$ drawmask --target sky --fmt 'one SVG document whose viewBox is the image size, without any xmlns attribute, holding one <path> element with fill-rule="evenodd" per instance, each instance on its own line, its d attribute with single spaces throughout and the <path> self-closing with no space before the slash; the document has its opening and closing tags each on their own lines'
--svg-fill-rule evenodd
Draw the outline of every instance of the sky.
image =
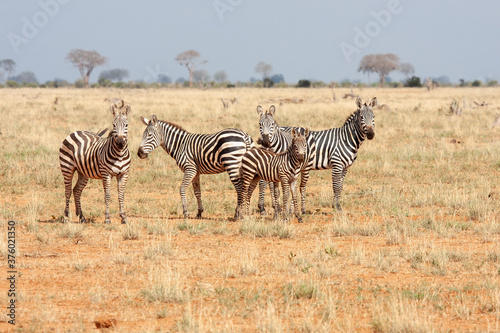
<svg viewBox="0 0 500 333">
<path fill-rule="evenodd" d="M 58 78 L 73 82 L 80 77 L 79 71 L 65 58 L 72 49 L 95 50 L 108 59 L 107 65 L 96 68 L 89 79 L 95 83 L 101 71 L 118 68 L 127 69 L 130 73 L 129 80 L 155 81 L 159 73 L 175 79 L 181 77 L 188 78 L 188 71 L 174 60 L 178 54 L 191 49 L 198 51 L 207 63 L 199 67 L 211 75 L 223 69 L 231 82 L 248 81 L 253 77 L 261 80 L 261 74 L 255 72 L 256 63 L 263 61 L 272 65 L 272 74 L 282 74 L 288 83 L 296 83 L 299 79 L 320 80 L 326 82 L 348 80 L 377 81 L 377 75 L 367 76 L 357 71 L 363 55 L 379 53 L 394 53 L 404 62 L 410 62 L 415 68 L 415 75 L 423 78 L 446 76 L 453 82 L 479 80 L 500 80 L 500 0 L 473 1 L 441 0 L 319 0 L 315 1 L 239 0 L 148 0 L 144 1 L 120 0 L 0 0 L 0 59 L 13 59 L 16 63 L 16 74 L 25 71 L 33 71 L 40 83 Z M 405 77 L 399 73 L 390 73 L 392 80 L 401 80 Z"/>
</svg>

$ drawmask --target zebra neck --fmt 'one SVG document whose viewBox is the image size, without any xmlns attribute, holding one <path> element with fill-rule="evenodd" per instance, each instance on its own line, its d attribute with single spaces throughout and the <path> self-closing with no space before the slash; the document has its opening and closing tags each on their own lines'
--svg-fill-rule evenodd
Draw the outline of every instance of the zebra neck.
<svg viewBox="0 0 500 333">
<path fill-rule="evenodd" d="M 344 125 L 342 129 L 344 131 L 346 140 L 349 140 L 350 145 L 348 146 L 355 152 L 357 151 L 365 139 L 366 135 L 362 130 L 359 123 L 359 113 L 358 111 L 353 114 L 349 118 Z"/>
<path fill-rule="evenodd" d="M 160 122 L 162 129 L 161 134 L 162 136 L 160 141 L 163 148 L 170 156 L 177 160 L 177 156 L 180 151 L 179 147 L 184 140 L 188 133 L 181 128 L 177 126 L 173 126 L 172 124 Z"/>
<path fill-rule="evenodd" d="M 288 158 L 292 170 L 296 170 L 296 169 L 300 168 L 302 163 L 300 162 L 296 153 L 295 154 L 295 150 L 290 148 L 288 151 Z M 290 147 L 292 147 L 291 145 Z"/>
<path fill-rule="evenodd" d="M 278 125 L 276 125 L 277 131 L 276 130 L 276 135 L 273 136 L 273 140 L 271 143 L 269 148 L 272 148 L 274 152 L 278 153 L 284 151 L 286 151 L 286 148 L 291 146 L 292 140 L 292 136 L 288 133 L 280 129 Z"/>
<path fill-rule="evenodd" d="M 126 142 L 124 146 L 121 149 L 117 144 L 116 139 L 112 136 L 107 139 L 107 143 L 105 145 L 109 149 L 106 149 L 106 151 L 111 152 L 114 157 L 120 157 L 127 156 L 128 152 L 128 142 Z"/>
</svg>

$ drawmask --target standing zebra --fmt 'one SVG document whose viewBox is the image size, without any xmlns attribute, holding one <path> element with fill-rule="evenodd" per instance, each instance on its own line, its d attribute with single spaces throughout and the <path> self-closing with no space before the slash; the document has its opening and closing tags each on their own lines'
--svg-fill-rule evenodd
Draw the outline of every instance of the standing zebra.
<svg viewBox="0 0 500 333">
<path fill-rule="evenodd" d="M 257 141 L 264 147 L 276 153 L 281 153 L 286 151 L 292 142 L 292 135 L 291 133 L 292 127 L 279 127 L 273 118 L 276 110 L 274 105 L 271 105 L 268 111 L 264 111 L 260 105 L 256 108 L 260 118 L 259 123 L 261 138 Z M 313 135 L 307 136 L 308 145 L 307 152 L 305 156 L 306 163 L 302 163 L 300 189 L 301 197 L 301 207 L 302 214 L 306 214 L 305 201 L 306 185 L 309 178 L 309 171 L 312 167 L 315 159 L 316 149 L 315 141 Z M 261 180 L 259 183 L 259 197 L 258 206 L 261 214 L 265 214 L 264 198 L 266 182 Z M 272 196 L 277 196 L 273 200 L 273 204 L 279 197 L 279 187 L 274 187 L 274 183 L 269 183 Z M 300 131 L 303 135 L 306 129 L 299 127 L 294 127 L 296 131 Z"/>
<path fill-rule="evenodd" d="M 304 135 L 292 128 L 291 132 L 292 138 L 292 142 L 286 151 L 279 154 L 263 149 L 253 149 L 248 151 L 243 157 L 240 172 L 240 178 L 243 202 L 246 216 L 249 214 L 249 205 L 252 193 L 261 179 L 270 182 L 281 182 L 283 191 L 283 209 L 287 214 L 287 207 L 288 197 L 291 189 L 294 208 L 294 212 L 299 222 L 303 222 L 298 210 L 296 187 L 296 183 L 303 164 L 307 162 L 306 157 L 308 145 L 307 137 L 309 136 L 309 129 L 305 129 Z M 277 196 L 273 196 L 276 218 L 280 210 Z M 242 208 L 238 207 L 237 212 L 241 212 Z"/>
<path fill-rule="evenodd" d="M 111 104 L 110 111 L 114 115 L 113 124 L 113 129 L 107 138 L 102 136 L 107 130 L 102 131 L 96 134 L 88 131 L 78 131 L 71 134 L 63 141 L 59 151 L 60 166 L 64 179 L 65 187 L 66 205 L 63 222 L 69 222 L 69 203 L 72 191 L 72 182 L 74 171 L 78 171 L 78 180 L 73 190 L 77 215 L 81 224 L 87 221 L 82 212 L 80 200 L 81 194 L 89 179 L 102 179 L 104 188 L 106 209 L 105 214 L 105 223 L 110 223 L 110 216 L 109 209 L 111 178 L 116 176 L 118 185 L 118 194 L 121 222 L 127 223 L 124 207 L 124 195 L 130 164 L 130 156 L 127 137 L 128 125 L 127 117 L 131 109 L 129 105 L 124 106 L 123 100 L 121 106 Z"/>
<path fill-rule="evenodd" d="M 239 129 L 226 129 L 213 134 L 196 134 L 188 132 L 178 125 L 165 121 L 158 120 L 154 114 L 149 121 L 141 116 L 141 121 L 147 126 L 144 132 L 142 141 L 138 150 L 138 156 L 142 159 L 146 158 L 156 147 L 161 146 L 176 162 L 180 169 L 185 173 L 180 189 L 184 217 L 188 217 L 188 212 L 185 191 L 188 185 L 192 182 L 194 191 L 198 204 L 197 218 L 201 218 L 204 210 L 201 198 L 200 179 L 200 174 L 215 174 L 227 171 L 231 181 L 235 187 L 238 194 L 238 206 L 241 202 L 240 193 L 239 170 L 242 158 L 246 151 L 254 146 L 251 136 Z"/>
<path fill-rule="evenodd" d="M 374 129 L 375 124 L 374 119 L 373 107 L 377 105 L 377 100 L 374 96 L 368 105 L 358 97 L 356 100 L 357 110 L 348 117 L 342 127 L 329 129 L 320 131 L 311 131 L 311 135 L 314 139 L 316 149 L 313 163 L 308 165 L 302 172 L 302 179 L 306 179 L 307 182 L 309 170 L 319 170 L 332 169 L 332 185 L 334 194 L 333 207 L 341 212 L 340 197 L 344 179 L 349 167 L 353 164 L 357 156 L 357 152 L 361 145 L 365 139 L 372 140 L 375 134 Z M 262 144 L 266 147 L 277 151 L 281 151 L 287 148 L 287 141 L 279 139 L 283 134 L 292 130 L 292 127 L 279 127 L 274 121 L 274 112 L 266 117 L 266 120 L 261 118 L 260 123 L 262 139 Z M 265 187 L 260 186 L 259 201 L 262 196 L 262 208 Z M 305 196 L 302 196 L 302 212 L 304 213 Z M 301 187 L 304 183 L 304 195 L 305 193 L 305 183 L 301 182 Z"/>
</svg>

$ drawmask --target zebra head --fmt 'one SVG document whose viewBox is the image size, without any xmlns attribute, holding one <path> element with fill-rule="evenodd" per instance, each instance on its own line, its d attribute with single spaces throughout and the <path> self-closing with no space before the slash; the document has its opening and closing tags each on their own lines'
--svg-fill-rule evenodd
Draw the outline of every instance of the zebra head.
<svg viewBox="0 0 500 333">
<path fill-rule="evenodd" d="M 377 97 L 372 98 L 372 99 L 368 105 L 365 103 L 363 104 L 361 99 L 358 97 L 356 101 L 359 113 L 359 118 L 360 126 L 363 132 L 366 136 L 368 140 L 372 140 L 375 136 L 374 127 L 375 125 L 374 120 L 375 116 L 373 112 L 373 107 L 377 105 Z"/>
<path fill-rule="evenodd" d="M 260 128 L 260 132 L 262 140 L 257 141 L 262 144 L 263 148 L 264 147 L 268 149 L 273 141 L 273 136 L 277 126 L 274 120 L 275 106 L 272 104 L 268 111 L 264 111 L 260 104 L 257 108 L 257 112 L 260 117 L 259 124 Z"/>
<path fill-rule="evenodd" d="M 292 154 L 295 155 L 300 163 L 304 162 L 305 158 L 305 155 L 307 151 L 307 139 L 309 135 L 309 128 L 305 129 L 304 135 L 300 135 L 300 131 L 296 131 L 293 127 L 291 132 L 292 136 L 292 143 L 291 147 L 292 151 Z"/>
<path fill-rule="evenodd" d="M 110 106 L 110 111 L 114 117 L 113 122 L 113 129 L 110 135 L 114 138 L 117 148 L 121 150 L 125 148 L 127 144 L 128 122 L 127 117 L 131 110 L 130 105 L 124 105 L 123 99 L 121 105 L 117 106 L 115 103 Z"/>
<path fill-rule="evenodd" d="M 160 138 L 158 126 L 158 121 L 156 115 L 153 114 L 150 120 L 141 116 L 140 118 L 143 123 L 147 126 L 143 134 L 143 138 L 140 145 L 137 153 L 140 158 L 143 159 L 147 158 L 149 153 L 151 153 L 154 149 L 160 145 Z"/>
</svg>

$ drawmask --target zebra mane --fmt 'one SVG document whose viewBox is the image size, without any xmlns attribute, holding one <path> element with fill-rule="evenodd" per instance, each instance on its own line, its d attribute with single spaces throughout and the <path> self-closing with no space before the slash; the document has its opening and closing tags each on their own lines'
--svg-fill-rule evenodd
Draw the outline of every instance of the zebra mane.
<svg viewBox="0 0 500 333">
<path fill-rule="evenodd" d="M 158 121 L 170 126 L 177 129 L 182 131 L 187 132 L 184 128 L 179 125 L 168 121 L 158 120 Z"/>
<path fill-rule="evenodd" d="M 359 114 L 360 109 L 359 111 L 359 109 L 355 111 L 347 117 L 343 125 L 344 126 L 351 123 L 353 119 L 357 117 Z"/>
</svg>

